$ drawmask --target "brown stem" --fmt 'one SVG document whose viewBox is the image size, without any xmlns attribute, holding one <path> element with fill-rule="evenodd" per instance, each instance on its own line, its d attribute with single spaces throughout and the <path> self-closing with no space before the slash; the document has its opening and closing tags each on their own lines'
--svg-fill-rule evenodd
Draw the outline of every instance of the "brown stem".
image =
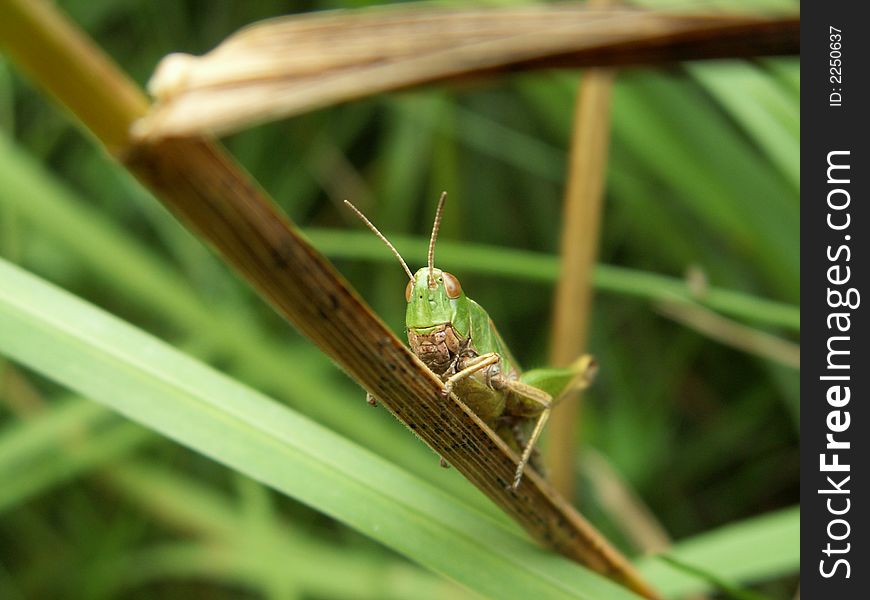
<svg viewBox="0 0 870 600">
<path fill-rule="evenodd" d="M 441 395 L 442 383 L 396 338 L 325 259 L 305 241 L 296 228 L 220 147 L 206 139 L 189 137 L 130 147 L 117 153 L 125 164 L 162 202 L 211 245 L 283 315 L 388 408 L 401 421 L 499 505 L 538 541 L 649 598 L 659 598 L 631 564 L 541 478 L 529 471 L 516 491 L 509 489 L 518 458 L 471 411 L 453 397 L 445 400 Z M 140 93 L 120 70 L 72 24 L 41 0 L 8 0 L 0 5 L 0 40 L 37 80 L 68 106 L 97 137 L 112 149 L 123 148 L 126 139 L 121 132 L 141 114 Z M 50 79 L 67 77 L 44 65 L 48 62 L 62 63 L 82 77 L 80 87 L 71 88 Z M 93 98 L 93 107 L 81 106 L 80 99 Z M 112 123 L 103 123 L 108 114 Z"/>
<path fill-rule="evenodd" d="M 210 243 L 282 314 L 435 451 L 485 493 L 540 542 L 651 599 L 658 596 L 641 578 L 630 563 L 541 478 L 528 471 L 516 493 L 510 489 L 517 458 L 469 409 L 452 397 L 447 401 L 440 395 L 444 385 L 398 340 L 325 259 L 305 241 L 294 226 L 216 145 L 203 139 L 175 139 L 134 147 L 124 159 L 126 166 L 190 227 Z"/>
<path fill-rule="evenodd" d="M 112 152 L 128 144 L 130 123 L 145 113 L 149 106 L 148 99 L 129 77 L 88 37 L 50 3 L 40 0 L 4 0 L 0 5 L 0 44 L 18 66 L 24 70 L 61 104 L 68 109 Z"/>
<path fill-rule="evenodd" d="M 592 276 L 596 261 L 602 212 L 610 127 L 610 101 L 614 71 L 602 69 L 592 69 L 585 72 L 577 96 L 574 120 L 574 131 L 569 162 L 569 179 L 565 194 L 561 241 L 561 271 L 556 291 L 550 353 L 551 364 L 564 367 L 586 351 L 592 299 Z M 577 432 L 581 397 L 579 393 L 555 408 L 552 415 L 547 454 L 553 486 L 569 499 L 573 495 Z"/>
</svg>

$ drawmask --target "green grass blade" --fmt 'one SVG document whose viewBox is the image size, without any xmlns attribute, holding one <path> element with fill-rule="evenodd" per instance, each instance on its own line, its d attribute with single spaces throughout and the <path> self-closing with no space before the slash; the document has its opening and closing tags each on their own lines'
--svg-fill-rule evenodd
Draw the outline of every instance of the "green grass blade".
<svg viewBox="0 0 870 600">
<path fill-rule="evenodd" d="M 5 262 L 0 262 L 0 352 L 160 433 L 347 524 L 419 562 L 483 594 L 500 598 L 634 598 L 633 594 L 567 560 L 544 551 L 505 526 L 330 431 L 184 355 L 152 337 Z"/>
<path fill-rule="evenodd" d="M 292 554 L 288 565 L 274 563 L 275 551 L 268 557 L 249 552 L 249 548 L 185 542 L 159 545 L 124 557 L 116 568 L 128 575 L 124 583 L 128 585 L 163 584 L 172 579 L 187 581 L 200 579 L 262 591 L 261 597 L 280 599 L 295 598 L 340 598 L 344 600 L 400 600 L 411 598 L 423 600 L 480 598 L 410 566 L 383 561 L 364 560 L 360 562 L 348 559 L 338 563 L 320 560 L 322 556 L 318 554 Z"/>
<path fill-rule="evenodd" d="M 676 544 L 668 553 L 682 563 L 706 572 L 724 581 L 750 583 L 770 579 L 799 571 L 800 565 L 800 512 L 798 506 L 722 527 Z M 642 572 L 667 595 L 678 596 L 699 593 L 709 589 L 709 582 L 675 567 L 655 557 L 643 559 L 640 565 Z"/>
<path fill-rule="evenodd" d="M 724 597 L 730 600 L 767 600 L 766 597 L 751 590 L 737 586 L 714 575 L 708 572 L 675 559 L 666 554 L 660 556 L 661 560 L 692 577 L 700 579 L 709 583 L 711 587 Z"/>
<path fill-rule="evenodd" d="M 467 593 L 413 565 L 379 554 L 372 557 L 365 546 L 355 551 L 349 551 L 341 545 L 319 540 L 299 527 L 291 526 L 275 516 L 252 522 L 236 502 L 214 486 L 207 485 L 154 463 L 128 461 L 108 473 L 105 479 L 114 490 L 173 529 L 197 535 L 207 544 L 197 550 L 191 546 L 187 568 L 175 569 L 171 561 L 162 560 L 164 552 L 140 554 L 125 570 L 125 576 L 136 581 L 161 580 L 173 575 L 190 576 L 208 565 L 206 547 L 224 551 L 232 571 L 242 573 L 240 579 L 255 585 L 259 581 L 266 581 L 273 590 L 299 587 L 303 597 L 348 598 L 424 598 L 467 597 Z M 247 488 L 262 490 L 262 486 L 242 477 Z M 293 561 L 274 561 L 274 556 L 293 556 Z M 209 579 L 219 578 L 221 573 L 211 573 Z"/>
<path fill-rule="evenodd" d="M 100 425 L 105 421 L 115 418 L 112 413 L 91 402 L 85 401 L 67 401 L 59 403 L 39 416 L 29 420 L 15 422 L 0 432 L 0 474 L 10 470 L 18 464 L 26 462 L 32 457 L 57 450 L 58 443 L 75 435 L 85 433 L 89 429 Z M 0 489 L 4 488 L 6 483 L 0 476 Z"/>
<path fill-rule="evenodd" d="M 128 422 L 121 422 L 83 444 L 75 444 L 70 447 L 60 447 L 53 443 L 54 453 L 32 458 L 25 463 L 12 465 L 4 464 L 0 468 L 0 513 L 39 495 L 54 486 L 74 479 L 82 474 L 105 466 L 120 456 L 131 452 L 154 438 L 153 432 Z"/>
<path fill-rule="evenodd" d="M 404 598 L 415 589 L 419 598 L 463 597 L 461 591 L 413 565 L 380 557 L 347 555 L 340 545 L 332 546 L 272 518 L 253 523 L 224 493 L 155 464 L 126 461 L 118 465 L 118 459 L 158 436 L 152 432 L 129 422 L 98 404 L 79 398 L 52 404 L 36 417 L 17 422 L 0 433 L 0 511 L 16 506 L 55 485 L 100 468 L 100 482 L 177 531 L 202 537 L 208 543 L 189 547 L 193 565 L 183 561 L 173 566 L 159 559 L 163 552 L 134 552 L 134 561 L 122 559 L 114 574 L 118 587 L 180 576 L 205 576 L 211 581 L 223 581 L 256 587 L 259 581 L 273 582 L 278 590 L 294 582 L 309 596 L 353 598 Z M 221 543 L 226 561 L 224 578 L 201 567 Z M 270 560 L 276 554 L 296 557 L 291 565 Z M 341 571 L 340 582 L 327 575 Z M 263 488 L 246 478 L 249 487 Z"/>
<path fill-rule="evenodd" d="M 702 298 L 694 298 L 684 281 L 671 277 L 608 265 L 599 265 L 595 268 L 593 283 L 599 291 L 625 295 L 659 301 L 680 299 L 699 302 L 719 312 L 758 323 L 800 330 L 800 309 L 796 306 L 755 297 L 744 293 L 713 287 L 707 290 Z M 534 281 L 555 282 L 559 276 L 559 262 L 556 256 L 516 249 L 441 240 L 438 247 L 440 264 L 456 272 L 475 272 Z M 354 231 L 319 229 L 308 229 L 305 234 L 321 252 L 333 259 L 378 261 L 392 264 L 396 261 L 379 240 L 366 231 Z M 425 264 L 428 239 L 391 234 L 390 240 L 411 264 Z"/>
<path fill-rule="evenodd" d="M 774 79 L 759 69 L 738 63 L 725 62 L 721 63 L 688 65 L 689 71 L 731 114 L 787 180 L 796 193 L 800 190 L 800 124 L 799 103 L 785 93 Z"/>
</svg>

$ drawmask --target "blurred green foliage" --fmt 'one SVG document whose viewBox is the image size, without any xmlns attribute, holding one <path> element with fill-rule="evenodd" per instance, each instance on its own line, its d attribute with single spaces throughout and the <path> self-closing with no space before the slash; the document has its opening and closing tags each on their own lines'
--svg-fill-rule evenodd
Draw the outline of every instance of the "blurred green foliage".
<svg viewBox="0 0 870 600">
<path fill-rule="evenodd" d="M 78 399 L 34 374 L 6 362 L 0 392 L 0 597 L 302 597 L 306 598 L 461 597 L 462 591 L 326 517 Z M 508 251 L 550 255 L 556 251 L 573 99 L 578 73 L 525 74 L 460 89 L 435 88 L 369 99 L 256 128 L 225 140 L 226 145 L 291 217 L 334 257 L 336 264 L 395 331 L 402 331 L 404 274 L 385 250 L 379 260 L 340 200 L 352 198 L 387 235 L 426 237 L 439 191 L 450 191 L 440 239 L 452 248 L 439 261 L 490 314 L 523 365 L 541 365 L 546 353 L 553 280 L 524 273 Z M 494 509 L 459 476 L 437 468 L 437 459 L 384 411 L 367 408 L 362 392 L 281 320 L 57 109 L 0 57 L 0 255 L 181 348 L 486 511 Z M 744 62 L 723 61 L 620 73 L 614 94 L 613 131 L 600 259 L 604 265 L 628 268 L 628 283 L 649 292 L 651 274 L 680 278 L 689 266 L 700 266 L 712 286 L 751 298 L 747 309 L 734 317 L 797 342 L 795 326 L 756 315 L 770 302 L 793 315 L 799 303 L 799 60 L 778 58 Z M 589 444 L 608 458 L 676 539 L 798 503 L 798 372 L 722 345 L 656 314 L 646 293 L 629 293 L 599 281 L 590 345 L 603 369 L 585 404 L 577 451 Z M 365 5 L 369 2 L 218 2 L 199 0 L 64 0 L 59 4 L 143 85 L 160 57 L 174 51 L 202 53 L 250 21 L 291 12 Z M 212 540 L 244 531 L 247 518 L 264 534 L 247 562 L 215 554 Z M 621 546 L 630 547 L 612 515 L 581 477 L 577 492 L 585 512 Z M 311 575 L 311 565 L 276 558 L 273 548 L 299 544 L 320 558 L 323 576 Z M 783 578 L 756 588 L 774 598 L 790 597 L 795 581 Z M 88 452 L 68 455 L 65 442 L 85 439 L 95 445 Z M 412 240 L 401 248 L 414 269 L 424 257 Z M 198 518 L 177 516 L 190 502 L 204 507 Z M 282 560 L 282 569 L 250 569 L 256 561 Z M 359 584 L 343 588 L 338 574 L 354 572 Z M 376 577 L 389 564 L 391 578 Z"/>
</svg>

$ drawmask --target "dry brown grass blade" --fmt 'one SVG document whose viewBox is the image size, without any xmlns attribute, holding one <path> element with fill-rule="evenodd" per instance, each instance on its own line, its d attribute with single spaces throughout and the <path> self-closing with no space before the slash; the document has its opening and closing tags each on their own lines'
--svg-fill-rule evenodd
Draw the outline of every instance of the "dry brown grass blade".
<svg viewBox="0 0 870 600">
<path fill-rule="evenodd" d="M 649 554 L 664 552 L 671 544 L 670 536 L 656 517 L 607 459 L 593 449 L 584 452 L 582 463 L 586 475 L 592 483 L 598 502 L 609 515 L 614 523 L 639 552 Z"/>
<path fill-rule="evenodd" d="M 417 435 L 500 506 L 541 543 L 617 581 L 649 599 L 658 597 L 636 572 L 631 564 L 541 478 L 528 470 L 516 493 L 509 488 L 518 459 L 471 411 L 453 397 L 445 400 L 441 394 L 444 385 L 398 340 L 325 259 L 305 241 L 298 231 L 216 146 L 202 139 L 175 139 L 132 148 L 124 162 L 169 207 L 223 255 L 273 306 L 353 377 Z"/>
<path fill-rule="evenodd" d="M 131 145 L 117 156 L 170 209 L 209 243 L 282 314 L 378 399 L 409 428 L 506 511 L 539 542 L 649 598 L 659 598 L 628 561 L 538 476 L 529 470 L 516 491 L 510 488 L 518 457 L 453 395 L 445 400 L 441 394 L 444 385 L 382 323 L 321 254 L 312 248 L 274 204 L 217 145 L 201 137 Z M 0 5 L 7 29 L 22 28 L 21 36 L 0 36 L 11 56 L 19 59 L 36 81 L 51 90 L 57 99 L 69 107 L 90 96 L 107 105 L 75 112 L 102 143 L 112 142 L 114 148 L 140 113 L 139 104 L 124 99 L 140 97 L 138 91 L 89 39 L 42 0 L 10 0 Z M 57 86 L 50 63 L 58 60 L 57 53 L 67 53 L 68 77 L 81 81 L 79 88 Z M 101 129 L 101 108 L 119 117 Z M 119 97 L 101 92 L 105 89 L 124 88 Z"/>
<path fill-rule="evenodd" d="M 205 56 L 170 55 L 160 65 L 148 86 L 158 101 L 153 111 L 136 126 L 136 134 L 144 139 L 233 131 L 247 125 L 283 117 L 366 96 L 416 85 L 533 69 L 656 63 L 703 58 L 799 53 L 799 17 L 793 15 L 777 17 L 723 13 L 682 13 L 620 8 L 592 9 L 575 3 L 495 9 L 452 9 L 423 6 L 346 11 L 272 19 L 242 29 Z"/>
</svg>

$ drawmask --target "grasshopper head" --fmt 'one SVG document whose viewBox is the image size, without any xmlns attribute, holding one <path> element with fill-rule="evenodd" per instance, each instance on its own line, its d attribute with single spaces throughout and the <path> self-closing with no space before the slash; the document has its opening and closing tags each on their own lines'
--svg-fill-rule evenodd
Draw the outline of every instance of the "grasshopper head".
<svg viewBox="0 0 870 600">
<path fill-rule="evenodd" d="M 435 268 L 435 242 L 438 238 L 438 232 L 447 192 L 443 192 L 438 200 L 438 207 L 435 211 L 435 221 L 429 241 L 429 252 L 427 265 L 413 274 L 399 252 L 381 232 L 350 202 L 344 201 L 357 215 L 387 246 L 400 263 L 410 279 L 405 290 L 405 298 L 408 304 L 405 320 L 409 335 L 416 334 L 427 336 L 437 329 L 444 330 L 445 323 L 453 328 L 463 337 L 468 337 L 468 316 L 467 301 L 457 278 L 449 273 Z"/>
<path fill-rule="evenodd" d="M 389 248 L 399 261 L 410 279 L 405 293 L 408 304 L 406 315 L 406 327 L 412 347 L 417 354 L 438 354 L 438 360 L 447 359 L 447 351 L 456 352 L 461 339 L 468 338 L 470 325 L 467 301 L 457 277 L 434 267 L 434 251 L 446 195 L 444 191 L 439 200 L 429 245 L 427 265 L 413 274 L 397 250 L 366 217 L 347 200 L 344 201 L 357 215 Z M 436 364 L 434 357 L 432 364 Z"/>
<path fill-rule="evenodd" d="M 436 268 L 423 267 L 416 272 L 413 280 L 408 282 L 405 293 L 408 304 L 406 314 L 406 325 L 408 329 L 413 329 L 422 333 L 431 328 L 446 323 L 456 324 L 460 319 L 465 298 L 458 279 L 453 275 Z"/>
<path fill-rule="evenodd" d="M 439 269 L 427 266 L 418 270 L 406 288 L 406 299 L 408 303 L 406 314 L 406 328 L 409 344 L 413 352 L 431 369 L 441 375 L 448 369 L 452 360 L 464 345 L 469 333 L 468 304 L 456 277 Z"/>
</svg>

